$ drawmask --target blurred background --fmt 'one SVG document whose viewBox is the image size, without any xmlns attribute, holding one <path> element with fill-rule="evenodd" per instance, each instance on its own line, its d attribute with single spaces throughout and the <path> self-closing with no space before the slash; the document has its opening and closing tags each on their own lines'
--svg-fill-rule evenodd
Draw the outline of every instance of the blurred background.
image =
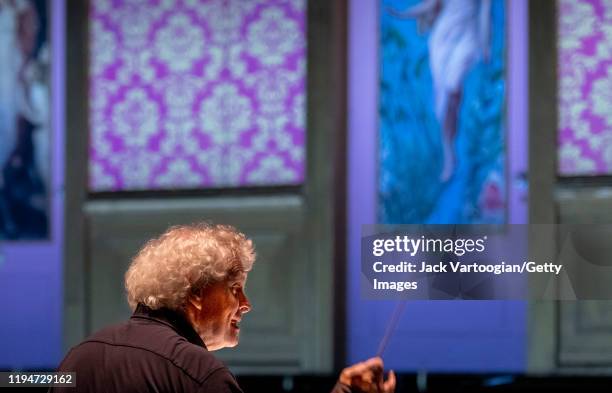
<svg viewBox="0 0 612 393">
<path fill-rule="evenodd" d="M 68 349 L 99 328 L 129 318 L 122 276 L 139 246 L 171 225 L 206 220 L 235 225 L 254 240 L 258 256 L 247 290 L 255 309 L 245 318 L 240 347 L 219 352 L 246 391 L 329 391 L 342 367 L 374 356 L 396 304 L 392 301 L 365 301 L 360 294 L 360 239 L 362 224 L 502 224 L 612 223 L 612 2 L 605 0 L 145 0 L 0 0 L 0 297 L 3 301 L 0 329 L 0 370 L 54 370 Z M 612 373 L 612 303 L 608 301 L 409 301 L 383 356 L 386 366 L 399 372 L 398 392 L 537 391 L 543 392 L 608 391 Z M 549 241 L 535 246 L 540 257 L 554 256 L 558 246 L 551 231 Z"/>
</svg>

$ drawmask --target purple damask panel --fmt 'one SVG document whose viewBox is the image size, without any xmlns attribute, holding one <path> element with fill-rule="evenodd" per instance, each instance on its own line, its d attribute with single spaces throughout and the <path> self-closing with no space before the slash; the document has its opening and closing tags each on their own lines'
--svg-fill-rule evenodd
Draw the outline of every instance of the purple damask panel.
<svg viewBox="0 0 612 393">
<path fill-rule="evenodd" d="M 91 26 L 90 69 L 90 145 L 89 182 L 91 191 L 153 190 L 300 184 L 304 179 L 305 155 L 305 0 L 93 0 L 90 15 Z"/>
<path fill-rule="evenodd" d="M 578 176 L 609 175 L 612 171 L 612 2 L 604 0 L 560 0 L 558 4 L 559 10 L 559 39 L 558 43 L 559 69 L 559 113 L 558 152 L 559 174 L 563 176 Z"/>
</svg>

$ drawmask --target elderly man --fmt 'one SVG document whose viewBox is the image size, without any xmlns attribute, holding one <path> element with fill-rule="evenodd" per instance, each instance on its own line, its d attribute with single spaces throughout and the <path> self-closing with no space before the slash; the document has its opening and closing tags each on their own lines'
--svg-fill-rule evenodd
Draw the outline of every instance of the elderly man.
<svg viewBox="0 0 612 393">
<path fill-rule="evenodd" d="M 173 227 L 159 237 L 148 242 L 135 257 L 125 276 L 128 301 L 134 312 L 129 321 L 101 330 L 71 350 L 61 364 L 58 371 L 77 372 L 77 388 L 52 388 L 51 391 L 92 392 L 242 392 L 231 372 L 211 351 L 238 345 L 241 319 L 252 308 L 245 294 L 246 279 L 255 259 L 252 242 L 232 227 L 221 225 L 198 224 Z M 388 380 L 384 381 L 382 359 L 373 358 L 343 370 L 333 393 L 354 391 L 375 392 L 394 392 L 395 376 L 391 370 Z"/>
</svg>

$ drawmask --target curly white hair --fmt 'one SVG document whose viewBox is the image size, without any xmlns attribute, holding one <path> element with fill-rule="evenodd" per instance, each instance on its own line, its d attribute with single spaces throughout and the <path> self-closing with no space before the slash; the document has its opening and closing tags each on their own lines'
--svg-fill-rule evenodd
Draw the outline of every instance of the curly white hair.
<svg viewBox="0 0 612 393">
<path fill-rule="evenodd" d="M 228 225 L 215 225 L 207 223 L 199 223 L 191 225 L 173 226 L 160 236 L 147 242 L 134 258 L 125 275 L 125 284 L 129 306 L 134 310 L 139 302 L 153 309 L 166 308 L 177 310 L 182 309 L 191 293 L 195 293 L 210 283 L 217 282 L 251 270 L 255 255 L 252 241 L 233 227 Z"/>
</svg>

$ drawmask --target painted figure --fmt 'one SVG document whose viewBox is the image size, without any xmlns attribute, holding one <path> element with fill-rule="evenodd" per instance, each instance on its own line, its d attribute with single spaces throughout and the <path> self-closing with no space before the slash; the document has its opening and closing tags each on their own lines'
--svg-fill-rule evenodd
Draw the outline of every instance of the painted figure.
<svg viewBox="0 0 612 393">
<path fill-rule="evenodd" d="M 451 179 L 455 165 L 454 142 L 457 129 L 463 82 L 466 75 L 479 59 L 489 60 L 490 17 L 491 7 L 490 0 L 425 0 L 404 11 L 388 10 L 392 15 L 402 18 L 416 18 L 421 32 L 431 28 L 428 44 L 430 69 L 433 81 L 435 114 L 442 130 L 443 166 L 440 177 L 442 182 Z"/>
<path fill-rule="evenodd" d="M 26 0 L 0 0 L 0 58 L 6 59 L 0 66 L 0 174 L 0 235 L 11 239 L 24 238 L 41 238 L 47 235 L 48 143 L 49 134 L 48 121 L 48 72 L 49 54 L 45 38 L 46 33 L 41 25 L 42 17 L 45 10 L 44 1 L 33 2 Z"/>
</svg>

